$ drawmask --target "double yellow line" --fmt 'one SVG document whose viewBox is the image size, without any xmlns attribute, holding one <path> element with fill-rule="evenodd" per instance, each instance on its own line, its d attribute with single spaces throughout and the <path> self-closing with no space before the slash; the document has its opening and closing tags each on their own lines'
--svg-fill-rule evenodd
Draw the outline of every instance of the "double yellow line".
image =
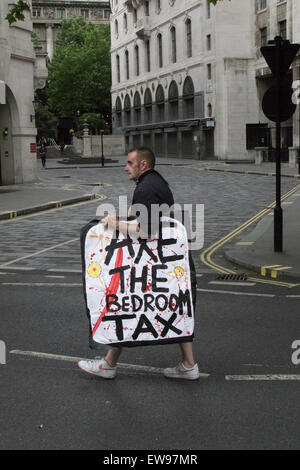
<svg viewBox="0 0 300 470">
<path fill-rule="evenodd" d="M 212 258 L 216 251 L 230 241 L 239 234 L 254 223 L 269 213 L 275 207 L 276 203 L 275 201 L 250 219 L 219 240 L 203 251 L 200 257 L 202 262 L 207 266 L 217 271 L 222 274 L 236 274 L 236 272 L 231 270 L 228 268 L 221 266 L 214 262 Z M 266 283 L 270 283 L 287 287 L 294 287 L 295 284 L 286 283 L 282 282 L 278 282 L 268 280 L 264 280 L 257 278 L 249 278 L 258 282 Z M 300 189 L 300 185 L 297 186 L 282 196 L 281 200 L 283 201 L 292 195 Z"/>
</svg>

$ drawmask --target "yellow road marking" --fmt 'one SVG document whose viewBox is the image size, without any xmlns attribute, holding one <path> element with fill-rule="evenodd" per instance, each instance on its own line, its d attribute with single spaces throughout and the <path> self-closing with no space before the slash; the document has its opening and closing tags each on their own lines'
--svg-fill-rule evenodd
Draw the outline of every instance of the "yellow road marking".
<svg viewBox="0 0 300 470">
<path fill-rule="evenodd" d="M 203 252 L 200 257 L 202 262 L 206 265 L 223 274 L 236 274 L 236 272 L 234 271 L 219 265 L 212 260 L 212 257 L 215 251 L 232 239 L 248 227 L 252 225 L 253 223 L 269 213 L 275 206 L 276 202 L 271 203 L 264 209 L 243 224 L 239 227 L 235 229 L 224 237 L 214 243 Z M 271 280 L 264 280 L 257 278 L 252 277 L 251 280 L 259 282 L 278 285 L 288 287 L 295 287 L 299 285 L 299 284 L 279 282 L 275 282 Z M 292 195 L 300 189 L 300 185 L 297 186 L 283 195 L 281 199 L 283 201 Z"/>
<path fill-rule="evenodd" d="M 87 201 L 77 202 L 59 207 L 49 209 L 37 212 L 31 214 L 16 216 L 12 218 L 6 220 L 2 220 L 0 221 L 0 225 L 10 223 L 14 221 L 17 221 L 33 217 L 37 217 L 52 212 L 64 210 L 76 206 L 84 205 L 97 202 L 101 200 L 103 200 L 107 199 L 107 196 L 103 195 L 97 195 L 97 200 L 95 197 L 91 197 L 91 199 Z"/>
</svg>

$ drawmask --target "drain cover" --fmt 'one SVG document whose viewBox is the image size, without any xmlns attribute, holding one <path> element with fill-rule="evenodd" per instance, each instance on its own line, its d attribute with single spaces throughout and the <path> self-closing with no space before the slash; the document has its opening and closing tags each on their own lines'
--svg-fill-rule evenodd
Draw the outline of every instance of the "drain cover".
<svg viewBox="0 0 300 470">
<path fill-rule="evenodd" d="M 233 281 L 244 281 L 248 279 L 248 275 L 244 273 L 239 273 L 241 274 L 219 274 L 217 278 L 218 280 Z"/>
</svg>

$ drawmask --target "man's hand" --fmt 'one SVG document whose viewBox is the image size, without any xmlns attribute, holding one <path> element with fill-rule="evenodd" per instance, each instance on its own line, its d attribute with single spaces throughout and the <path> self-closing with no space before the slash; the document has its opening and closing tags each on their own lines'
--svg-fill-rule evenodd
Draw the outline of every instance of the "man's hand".
<svg viewBox="0 0 300 470">
<path fill-rule="evenodd" d="M 117 230 L 119 230 L 119 218 L 114 214 L 109 213 L 108 215 L 101 220 L 101 223 L 105 226 L 103 227 L 107 228 L 112 231 Z"/>
</svg>

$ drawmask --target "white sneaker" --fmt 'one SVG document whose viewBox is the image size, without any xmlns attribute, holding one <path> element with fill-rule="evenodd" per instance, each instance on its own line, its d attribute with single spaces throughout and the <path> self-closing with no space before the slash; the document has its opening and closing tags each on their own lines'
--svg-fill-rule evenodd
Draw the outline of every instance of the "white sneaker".
<svg viewBox="0 0 300 470">
<path fill-rule="evenodd" d="M 78 363 L 78 367 L 85 372 L 106 379 L 114 379 L 116 375 L 117 369 L 117 367 L 110 367 L 109 365 L 104 358 L 103 359 L 97 360 L 89 360 L 87 361 L 83 360 Z"/>
<path fill-rule="evenodd" d="M 166 378 L 172 378 L 190 380 L 195 380 L 199 379 L 200 375 L 198 366 L 196 363 L 192 368 L 188 368 L 184 366 L 182 362 L 180 362 L 176 367 L 172 368 L 168 368 L 164 369 L 163 373 Z"/>
</svg>

